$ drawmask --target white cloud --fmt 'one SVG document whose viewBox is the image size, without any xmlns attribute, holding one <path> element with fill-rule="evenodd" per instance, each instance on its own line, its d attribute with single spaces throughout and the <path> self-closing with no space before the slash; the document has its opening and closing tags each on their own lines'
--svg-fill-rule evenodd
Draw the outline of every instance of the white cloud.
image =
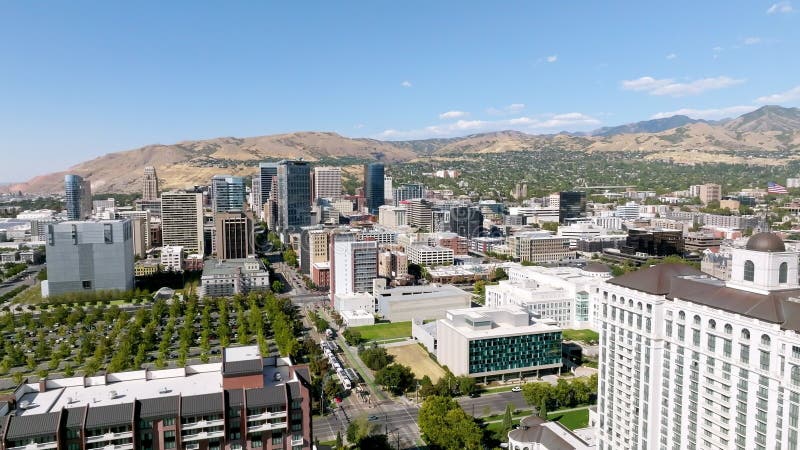
<svg viewBox="0 0 800 450">
<path fill-rule="evenodd" d="M 362 129 L 366 126 L 364 124 L 360 123 L 356 124 L 354 126 L 355 129 Z"/>
<path fill-rule="evenodd" d="M 449 119 L 453 119 L 462 118 L 468 116 L 469 114 L 468 112 L 453 110 L 442 113 L 440 115 L 439 113 L 439 118 L 444 120 Z"/>
<path fill-rule="evenodd" d="M 685 115 L 695 119 L 699 119 L 714 120 L 737 116 L 751 111 L 755 110 L 758 106 L 739 105 L 735 106 L 721 108 L 699 109 L 685 108 L 667 112 L 660 112 L 653 115 L 651 119 L 667 118 L 676 115 Z"/>
<path fill-rule="evenodd" d="M 498 108 L 491 107 L 487 109 L 487 113 L 491 115 L 508 115 L 517 114 L 524 110 L 526 105 L 522 103 L 514 103 L 504 107 Z"/>
<path fill-rule="evenodd" d="M 744 45 L 754 45 L 759 44 L 763 42 L 762 38 L 758 37 L 748 37 L 743 40 Z"/>
<path fill-rule="evenodd" d="M 622 89 L 639 92 L 645 92 L 651 95 L 666 95 L 677 97 L 692 95 L 697 95 L 707 91 L 730 87 L 744 82 L 744 79 L 735 79 L 725 76 L 706 78 L 696 80 L 688 82 L 677 82 L 672 79 L 658 79 L 648 76 L 632 80 L 623 80 L 621 83 Z"/>
<path fill-rule="evenodd" d="M 790 102 L 800 100 L 800 86 L 797 86 L 786 91 L 765 96 L 760 97 L 755 100 L 756 103 L 763 104 L 778 104 Z"/>
<path fill-rule="evenodd" d="M 489 120 L 460 120 L 451 123 L 429 126 L 418 129 L 406 130 L 388 129 L 374 137 L 382 139 L 419 139 L 435 137 L 449 137 L 475 133 L 513 129 L 525 132 L 538 133 L 549 133 L 567 130 L 586 130 L 593 129 L 600 125 L 601 121 L 591 116 L 576 112 L 557 114 L 546 114 L 538 116 L 521 116 L 507 119 Z"/>
<path fill-rule="evenodd" d="M 401 82 L 400 85 L 405 88 L 408 88 L 412 87 L 412 83 L 410 81 L 406 80 L 405 80 Z"/>
<path fill-rule="evenodd" d="M 549 63 L 553 63 L 557 61 L 558 57 L 557 55 L 546 56 L 546 61 Z"/>
<path fill-rule="evenodd" d="M 674 53 L 669 53 L 671 54 L 666 55 L 666 59 L 671 60 L 676 59 L 678 55 Z"/>
<path fill-rule="evenodd" d="M 789 13 L 793 12 L 793 8 L 791 2 L 787 1 L 781 1 L 771 5 L 766 12 L 768 14 L 776 14 L 780 13 L 782 14 Z"/>
</svg>

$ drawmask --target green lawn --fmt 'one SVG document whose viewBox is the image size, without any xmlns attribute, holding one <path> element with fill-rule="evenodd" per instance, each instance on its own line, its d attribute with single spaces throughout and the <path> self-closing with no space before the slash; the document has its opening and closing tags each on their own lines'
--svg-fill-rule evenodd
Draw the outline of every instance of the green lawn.
<svg viewBox="0 0 800 450">
<path fill-rule="evenodd" d="M 369 341 L 384 340 L 402 338 L 411 336 L 411 321 L 406 322 L 382 323 L 369 326 L 353 327 L 352 329 L 359 332 L 364 340 Z"/>
<path fill-rule="evenodd" d="M 589 409 L 588 408 L 565 412 L 560 412 L 548 413 L 548 420 L 557 421 L 571 430 L 587 427 L 589 422 Z"/>
<path fill-rule="evenodd" d="M 599 333 L 591 330 L 586 330 L 564 329 L 562 333 L 563 340 L 569 340 L 587 342 L 592 341 L 596 342 L 599 341 Z"/>
</svg>

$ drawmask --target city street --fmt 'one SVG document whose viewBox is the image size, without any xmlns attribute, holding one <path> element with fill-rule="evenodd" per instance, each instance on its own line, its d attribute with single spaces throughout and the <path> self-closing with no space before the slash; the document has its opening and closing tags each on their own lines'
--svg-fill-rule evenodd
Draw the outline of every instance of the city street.
<svg viewBox="0 0 800 450">
<path fill-rule="evenodd" d="M 35 284 L 38 273 L 45 268 L 45 265 L 31 265 L 26 270 L 10 280 L 6 280 L 0 283 L 0 296 L 7 293 L 22 285 L 31 286 Z"/>
</svg>

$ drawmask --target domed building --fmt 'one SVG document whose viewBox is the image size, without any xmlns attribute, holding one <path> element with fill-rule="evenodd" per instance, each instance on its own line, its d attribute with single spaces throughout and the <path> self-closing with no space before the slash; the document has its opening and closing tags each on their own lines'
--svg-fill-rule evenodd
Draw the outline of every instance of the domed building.
<svg viewBox="0 0 800 450">
<path fill-rule="evenodd" d="M 749 238 L 745 247 L 731 249 L 730 280 L 726 282 L 682 264 L 661 264 L 610 279 L 601 287 L 599 308 L 600 336 L 599 380 L 597 416 L 598 449 L 605 450 L 626 448 L 737 449 L 796 448 L 800 428 L 796 419 L 800 410 L 800 284 L 798 280 L 798 253 L 788 250 L 778 234 L 758 233 Z"/>
<path fill-rule="evenodd" d="M 522 419 L 518 427 L 508 432 L 508 450 L 590 450 L 597 447 L 584 441 L 570 430 L 559 423 L 547 421 L 537 416 L 529 416 Z"/>
</svg>

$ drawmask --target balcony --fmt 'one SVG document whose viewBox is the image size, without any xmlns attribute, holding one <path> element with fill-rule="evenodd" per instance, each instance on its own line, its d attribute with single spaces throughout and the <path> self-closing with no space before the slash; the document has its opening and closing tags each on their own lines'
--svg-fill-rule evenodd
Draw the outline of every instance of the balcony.
<svg viewBox="0 0 800 450">
<path fill-rule="evenodd" d="M 108 433 L 101 435 L 89 437 L 86 438 L 86 443 L 88 444 L 99 443 L 107 441 L 117 440 L 122 439 L 133 439 L 133 432 L 129 431 L 128 432 L 112 433 Z"/>
<path fill-rule="evenodd" d="M 287 411 L 280 411 L 278 412 L 267 412 L 260 414 L 247 416 L 248 421 L 266 420 L 276 418 L 287 418 Z"/>
<path fill-rule="evenodd" d="M 278 430 L 282 430 L 287 428 L 288 424 L 287 422 L 271 423 L 265 423 L 256 425 L 248 426 L 248 433 L 261 432 L 265 431 Z"/>
<path fill-rule="evenodd" d="M 185 431 L 190 430 L 202 429 L 202 428 L 218 426 L 224 426 L 224 422 L 223 418 L 218 420 L 212 420 L 208 421 L 204 420 L 193 423 L 189 423 L 182 425 L 181 429 Z"/>
<path fill-rule="evenodd" d="M 8 450 L 55 450 L 57 447 L 57 442 L 43 443 L 33 443 L 33 442 L 24 446 L 8 447 Z"/>
<path fill-rule="evenodd" d="M 292 438 L 291 441 L 291 446 L 293 446 L 302 445 L 304 441 L 301 435 L 300 439 L 296 439 Z"/>
<path fill-rule="evenodd" d="M 196 434 L 182 435 L 181 440 L 185 443 L 187 443 L 209 439 L 220 438 L 224 436 L 224 430 L 215 431 L 209 432 L 204 431 Z"/>
</svg>

